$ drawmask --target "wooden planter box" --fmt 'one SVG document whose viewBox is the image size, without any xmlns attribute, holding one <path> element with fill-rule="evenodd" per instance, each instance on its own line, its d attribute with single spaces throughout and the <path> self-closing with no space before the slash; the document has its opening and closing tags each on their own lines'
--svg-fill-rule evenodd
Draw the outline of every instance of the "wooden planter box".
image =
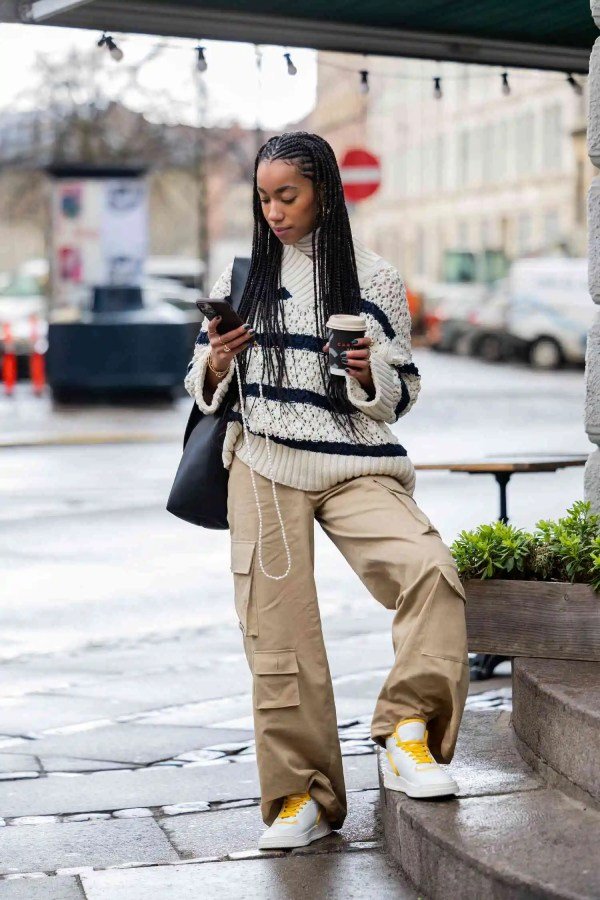
<svg viewBox="0 0 600 900">
<path fill-rule="evenodd" d="M 502 655 L 600 661 L 600 597 L 590 586 L 581 584 L 494 579 L 464 581 L 467 598 L 467 626 L 469 651 Z"/>
</svg>

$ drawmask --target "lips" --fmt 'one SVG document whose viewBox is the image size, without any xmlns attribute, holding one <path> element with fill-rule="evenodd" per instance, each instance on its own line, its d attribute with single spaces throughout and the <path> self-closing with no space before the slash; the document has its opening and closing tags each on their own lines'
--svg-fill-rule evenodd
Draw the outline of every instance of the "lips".
<svg viewBox="0 0 600 900">
<path fill-rule="evenodd" d="M 290 227 L 286 227 L 288 228 L 278 229 L 274 228 L 274 233 L 278 236 L 287 232 L 287 231 L 291 230 Z"/>
</svg>

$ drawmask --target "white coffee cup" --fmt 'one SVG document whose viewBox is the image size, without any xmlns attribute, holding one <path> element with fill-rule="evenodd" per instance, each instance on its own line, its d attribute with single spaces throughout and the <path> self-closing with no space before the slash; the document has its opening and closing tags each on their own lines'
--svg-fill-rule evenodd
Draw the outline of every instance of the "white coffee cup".
<svg viewBox="0 0 600 900">
<path fill-rule="evenodd" d="M 351 342 L 354 338 L 366 336 L 366 319 L 364 315 L 342 314 L 332 314 L 327 322 L 329 349 L 328 357 L 330 374 L 341 376 L 346 376 L 345 370 L 341 365 L 339 359 L 340 354 L 345 350 L 357 348 Z"/>
</svg>

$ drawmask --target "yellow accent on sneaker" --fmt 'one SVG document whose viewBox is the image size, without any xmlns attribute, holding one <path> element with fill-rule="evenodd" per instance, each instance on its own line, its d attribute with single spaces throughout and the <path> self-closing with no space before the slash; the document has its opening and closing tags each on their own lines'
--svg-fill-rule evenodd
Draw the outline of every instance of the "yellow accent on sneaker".
<svg viewBox="0 0 600 900">
<path fill-rule="evenodd" d="M 282 807 L 277 818 L 283 819 L 294 818 L 301 809 L 310 801 L 311 797 L 309 793 L 305 791 L 305 793 L 289 795 L 285 797 Z"/>
<path fill-rule="evenodd" d="M 388 761 L 393 772 L 396 776 L 399 776 L 399 772 L 394 762 L 392 754 L 388 751 L 387 750 L 386 754 Z"/>
<path fill-rule="evenodd" d="M 395 731 L 394 736 L 398 747 L 409 754 L 418 764 L 435 764 L 435 760 L 429 750 L 427 743 L 428 732 L 426 730 L 423 740 L 409 740 L 401 741 Z"/>
</svg>

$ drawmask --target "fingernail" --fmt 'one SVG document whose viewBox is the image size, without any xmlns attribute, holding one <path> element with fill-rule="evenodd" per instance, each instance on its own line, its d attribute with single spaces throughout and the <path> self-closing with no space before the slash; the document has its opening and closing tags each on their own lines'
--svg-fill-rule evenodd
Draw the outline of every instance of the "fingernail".
<svg viewBox="0 0 600 900">
<path fill-rule="evenodd" d="M 246 322 L 243 326 L 244 329 L 248 330 L 252 329 L 252 328 L 251 324 L 247 323 Z"/>
<path fill-rule="evenodd" d="M 221 320 L 221 316 L 217 316 L 213 319 L 216 321 L 220 321 Z"/>
<path fill-rule="evenodd" d="M 359 340 L 360 339 L 352 339 L 350 343 L 354 345 L 358 344 Z"/>
</svg>

